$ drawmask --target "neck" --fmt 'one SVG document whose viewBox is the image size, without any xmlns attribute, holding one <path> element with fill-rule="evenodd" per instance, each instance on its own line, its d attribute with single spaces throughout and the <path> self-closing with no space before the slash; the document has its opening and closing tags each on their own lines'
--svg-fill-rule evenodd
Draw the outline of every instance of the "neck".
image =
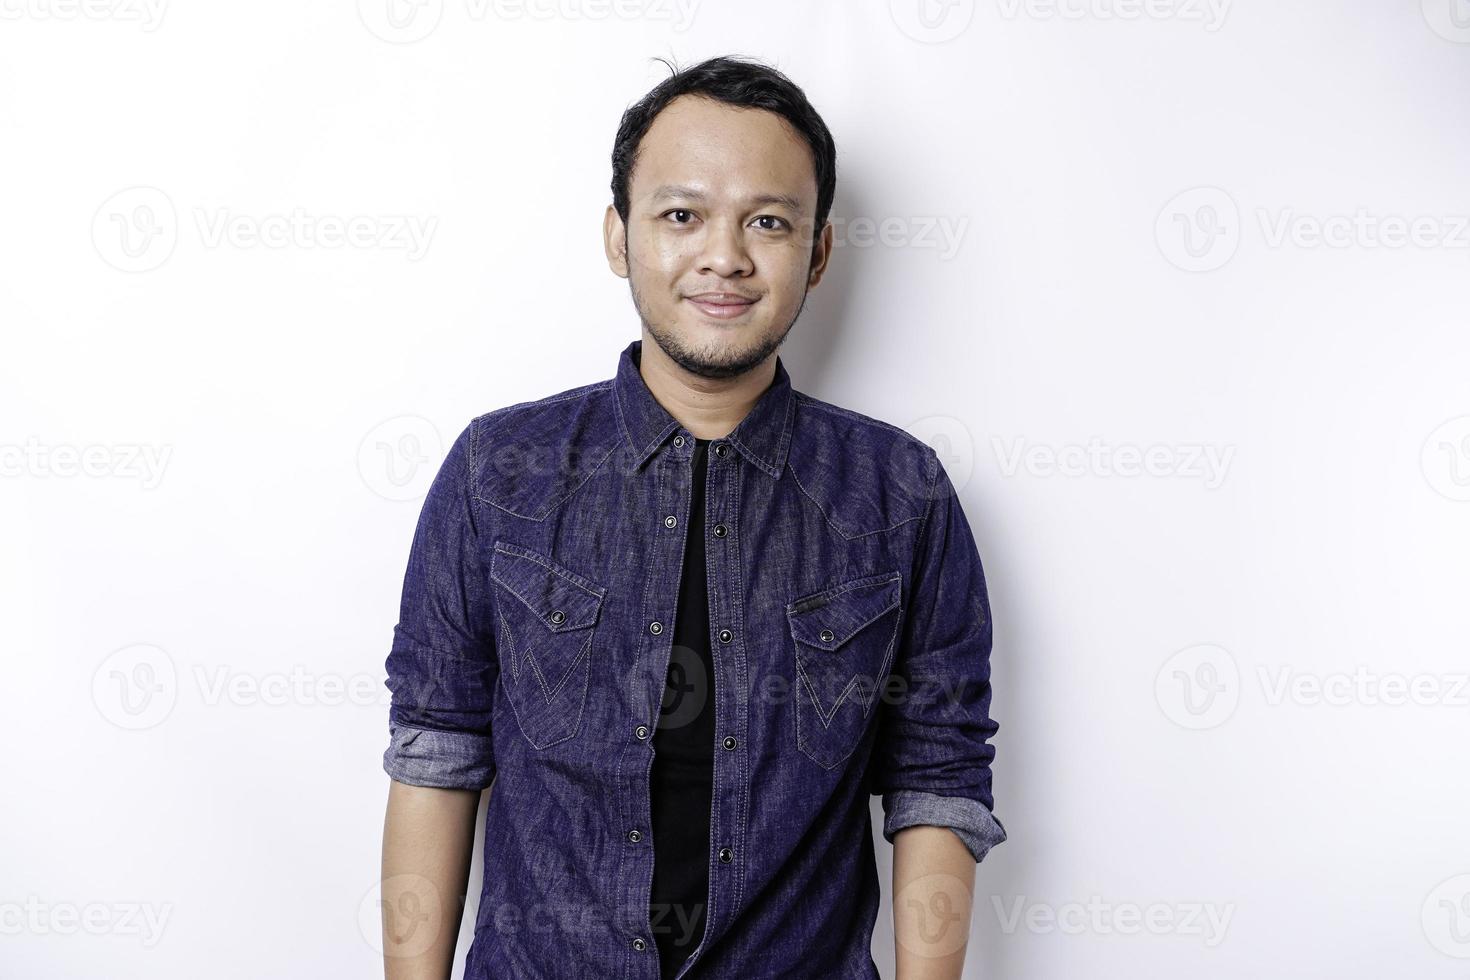
<svg viewBox="0 0 1470 980">
<path fill-rule="evenodd" d="M 717 439 L 728 435 L 749 412 L 774 379 L 776 354 L 772 355 L 751 370 L 735 377 L 715 379 L 702 377 L 686 370 L 667 355 L 645 328 L 639 362 L 640 374 L 656 401 L 698 439 Z"/>
</svg>

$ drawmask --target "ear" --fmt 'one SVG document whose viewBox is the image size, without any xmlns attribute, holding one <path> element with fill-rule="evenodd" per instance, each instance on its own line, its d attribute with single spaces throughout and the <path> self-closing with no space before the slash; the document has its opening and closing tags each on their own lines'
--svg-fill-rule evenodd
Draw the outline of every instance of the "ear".
<svg viewBox="0 0 1470 980">
<path fill-rule="evenodd" d="M 627 254 L 627 233 L 625 225 L 613 205 L 608 205 L 604 218 L 604 247 L 609 266 L 615 275 L 626 279 L 630 275 Z"/>
<path fill-rule="evenodd" d="M 834 237 L 833 223 L 828 219 L 822 230 L 812 255 L 812 262 L 809 274 L 808 285 L 809 289 L 818 285 L 824 274 L 833 249 Z"/>
</svg>

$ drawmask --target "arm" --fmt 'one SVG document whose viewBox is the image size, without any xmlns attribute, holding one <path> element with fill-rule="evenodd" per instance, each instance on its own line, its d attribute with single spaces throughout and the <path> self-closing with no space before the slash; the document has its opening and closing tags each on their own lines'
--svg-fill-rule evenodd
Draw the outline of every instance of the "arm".
<svg viewBox="0 0 1470 980">
<path fill-rule="evenodd" d="M 872 793 L 881 794 L 884 813 L 882 834 L 893 846 L 893 904 L 899 980 L 934 980 L 960 976 L 968 936 L 975 869 L 992 847 L 1006 839 L 1005 830 L 992 813 L 991 764 L 995 752 L 989 742 L 999 728 L 990 715 L 990 659 L 992 632 L 988 594 L 978 551 L 957 494 L 936 453 L 926 452 L 927 508 L 917 540 L 908 611 L 893 672 L 880 703 L 879 729 L 870 776 Z"/>
<path fill-rule="evenodd" d="M 971 897 L 976 863 L 964 842 L 947 828 L 916 824 L 896 834 L 894 840 L 892 884 L 897 980 L 960 980 L 971 919 Z"/>
<path fill-rule="evenodd" d="M 482 543 L 487 532 L 470 491 L 476 460 L 473 422 L 453 444 L 427 495 L 415 533 L 405 577 L 399 619 L 386 665 L 388 687 L 392 694 L 384 769 L 391 778 L 383 835 L 381 887 L 386 980 L 448 980 L 463 912 L 480 793 L 492 785 L 496 773 L 491 722 L 498 672 Z"/>
<path fill-rule="evenodd" d="M 391 780 L 383 833 L 381 899 L 385 980 L 448 980 L 451 974 L 473 848 L 473 836 L 480 792 L 415 786 Z"/>
</svg>

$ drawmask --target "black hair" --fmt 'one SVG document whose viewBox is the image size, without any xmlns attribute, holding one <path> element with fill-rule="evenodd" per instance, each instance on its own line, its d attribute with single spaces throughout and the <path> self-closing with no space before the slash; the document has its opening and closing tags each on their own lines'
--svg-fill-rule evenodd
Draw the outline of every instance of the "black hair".
<svg viewBox="0 0 1470 980">
<path fill-rule="evenodd" d="M 612 180 L 613 206 L 626 226 L 629 215 L 629 187 L 641 140 L 659 113 L 671 102 L 681 95 L 698 95 L 739 107 L 768 110 L 785 118 L 809 145 L 814 164 L 818 195 L 813 235 L 819 234 L 827 220 L 836 190 L 836 147 L 828 128 L 800 88 L 780 71 L 758 61 L 736 56 L 719 56 L 681 70 L 676 65 L 659 58 L 673 74 L 622 113 L 612 154 Z"/>
</svg>

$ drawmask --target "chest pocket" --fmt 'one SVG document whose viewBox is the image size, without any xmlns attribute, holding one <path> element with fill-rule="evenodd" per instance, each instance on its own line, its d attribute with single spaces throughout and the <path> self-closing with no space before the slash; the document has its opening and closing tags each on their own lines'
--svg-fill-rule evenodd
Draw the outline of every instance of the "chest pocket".
<svg viewBox="0 0 1470 980">
<path fill-rule="evenodd" d="M 496 584 L 498 614 L 500 621 L 498 643 L 502 681 L 524 736 L 536 749 L 543 749 L 577 735 L 587 695 L 594 637 L 606 590 L 545 555 L 509 542 L 496 542 L 489 575 Z"/>
<path fill-rule="evenodd" d="M 879 686 L 891 666 L 900 616 L 901 574 L 895 571 L 853 579 L 793 601 L 787 607 L 787 617 L 794 643 L 796 675 L 795 716 L 797 745 L 801 751 L 824 768 L 833 768 L 845 760 L 859 744 L 873 719 Z"/>
</svg>

